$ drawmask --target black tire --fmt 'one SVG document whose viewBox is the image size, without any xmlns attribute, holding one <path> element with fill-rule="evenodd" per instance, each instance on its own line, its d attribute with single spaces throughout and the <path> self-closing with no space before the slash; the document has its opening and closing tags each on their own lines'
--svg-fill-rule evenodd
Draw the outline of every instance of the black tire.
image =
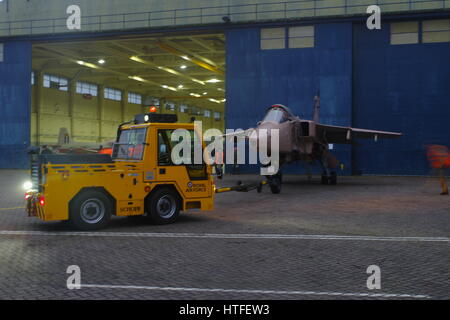
<svg viewBox="0 0 450 320">
<path fill-rule="evenodd" d="M 326 175 L 322 175 L 321 180 L 321 184 L 324 185 L 328 185 L 329 183 L 329 179 Z"/>
<path fill-rule="evenodd" d="M 329 184 L 332 185 L 337 185 L 337 174 L 336 172 L 332 172 L 329 178 Z"/>
<path fill-rule="evenodd" d="M 281 193 L 282 181 L 282 175 L 281 173 L 277 173 L 277 174 L 273 176 L 269 179 L 269 183 L 271 191 L 274 194 L 279 194 Z"/>
<path fill-rule="evenodd" d="M 281 184 L 279 185 L 270 185 L 271 192 L 274 194 L 280 194 L 281 192 Z"/>
<path fill-rule="evenodd" d="M 156 191 L 147 201 L 147 208 L 148 216 L 153 223 L 160 224 L 169 224 L 174 223 L 178 219 L 180 212 L 181 206 L 181 202 L 179 196 L 177 192 L 170 188 L 163 188 Z"/>
<path fill-rule="evenodd" d="M 113 205 L 109 197 L 104 193 L 100 191 L 86 191 L 76 196 L 76 197 L 72 202 L 70 206 L 70 224 L 77 229 L 83 231 L 91 231 L 100 229 L 105 227 L 110 221 Z"/>
</svg>

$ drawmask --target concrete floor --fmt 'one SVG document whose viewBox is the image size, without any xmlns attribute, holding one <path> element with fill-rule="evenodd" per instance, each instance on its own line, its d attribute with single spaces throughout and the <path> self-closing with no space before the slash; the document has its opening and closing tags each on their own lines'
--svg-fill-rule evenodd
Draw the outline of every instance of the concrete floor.
<svg viewBox="0 0 450 320">
<path fill-rule="evenodd" d="M 64 223 L 44 223 L 35 218 L 26 217 L 21 186 L 28 177 L 25 171 L 0 171 L 0 283 L 0 299 L 363 299 L 450 299 L 450 196 L 439 196 L 439 184 L 435 179 L 416 177 L 341 177 L 338 186 L 322 186 L 317 177 L 310 181 L 303 176 L 286 176 L 281 195 L 274 195 L 267 189 L 262 192 L 217 194 L 215 211 L 209 212 L 191 212 L 182 214 L 178 223 L 166 226 L 158 226 L 147 223 L 144 219 L 115 218 L 106 229 L 95 233 L 75 233 Z M 66 268 L 72 264 L 81 267 L 83 288 L 79 290 L 68 290 Z M 369 290 L 366 285 L 368 275 L 366 270 L 372 264 L 381 268 L 381 290 Z M 259 176 L 227 176 L 221 185 L 233 185 L 238 179 L 246 182 L 259 180 Z"/>
</svg>

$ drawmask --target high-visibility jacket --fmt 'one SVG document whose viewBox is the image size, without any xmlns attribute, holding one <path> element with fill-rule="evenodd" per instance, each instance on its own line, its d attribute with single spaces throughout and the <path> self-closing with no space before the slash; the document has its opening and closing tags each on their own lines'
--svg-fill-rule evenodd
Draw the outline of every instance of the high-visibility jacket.
<svg viewBox="0 0 450 320">
<path fill-rule="evenodd" d="M 450 153 L 448 147 L 440 145 L 432 145 L 427 147 L 427 157 L 431 167 L 439 169 L 440 168 L 449 168 L 450 166 Z"/>
</svg>

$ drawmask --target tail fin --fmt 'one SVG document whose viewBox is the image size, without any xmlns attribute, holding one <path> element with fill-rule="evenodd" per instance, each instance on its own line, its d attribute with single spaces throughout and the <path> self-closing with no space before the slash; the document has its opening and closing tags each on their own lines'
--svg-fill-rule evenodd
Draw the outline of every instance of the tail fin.
<svg viewBox="0 0 450 320">
<path fill-rule="evenodd" d="M 314 120 L 317 124 L 320 120 L 320 93 L 319 90 L 314 98 L 314 102 L 313 117 L 313 122 Z"/>
<path fill-rule="evenodd" d="M 60 128 L 60 130 L 58 138 L 58 145 L 66 145 L 71 143 L 71 138 L 69 133 L 67 129 L 68 128 Z"/>
</svg>

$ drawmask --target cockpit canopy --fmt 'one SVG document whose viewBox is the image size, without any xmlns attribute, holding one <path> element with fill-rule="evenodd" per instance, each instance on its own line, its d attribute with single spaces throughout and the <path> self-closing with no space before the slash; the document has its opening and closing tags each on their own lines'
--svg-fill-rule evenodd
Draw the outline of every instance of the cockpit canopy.
<svg viewBox="0 0 450 320">
<path fill-rule="evenodd" d="M 283 123 L 287 121 L 291 118 L 291 114 L 290 113 L 287 109 L 286 107 L 279 105 L 275 105 L 270 108 L 267 113 L 264 119 L 263 118 L 263 122 L 268 122 Z"/>
</svg>

